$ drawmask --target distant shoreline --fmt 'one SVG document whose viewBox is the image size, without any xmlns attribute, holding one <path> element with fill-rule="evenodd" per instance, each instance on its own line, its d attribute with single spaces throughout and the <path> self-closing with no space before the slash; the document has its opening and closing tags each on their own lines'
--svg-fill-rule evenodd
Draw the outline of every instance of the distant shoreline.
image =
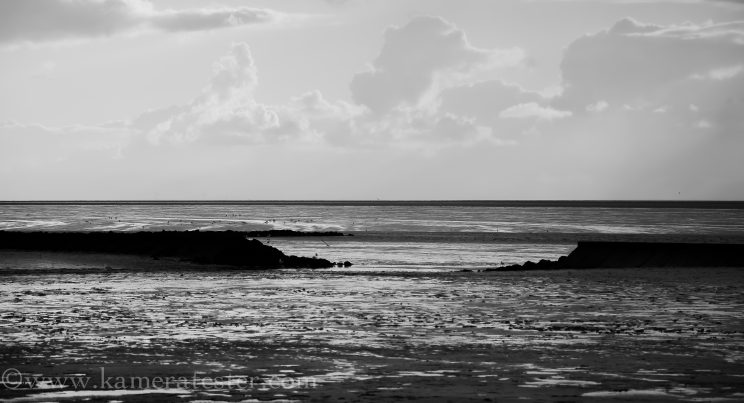
<svg viewBox="0 0 744 403">
<path fill-rule="evenodd" d="M 37 200 L 20 200 L 16 201 L 0 201 L 0 205 L 166 205 L 264 205 L 279 206 L 283 205 L 292 206 L 366 206 L 417 207 L 507 207 L 534 208 L 552 207 L 575 208 L 640 208 L 691 209 L 744 209 L 744 201 L 664 200 L 51 200 L 47 201 Z"/>
</svg>

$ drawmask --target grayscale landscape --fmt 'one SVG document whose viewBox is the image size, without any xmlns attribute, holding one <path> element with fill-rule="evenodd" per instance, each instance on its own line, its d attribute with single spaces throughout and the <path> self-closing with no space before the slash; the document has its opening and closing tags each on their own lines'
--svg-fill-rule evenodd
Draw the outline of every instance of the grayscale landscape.
<svg viewBox="0 0 744 403">
<path fill-rule="evenodd" d="M 0 0 L 0 402 L 326 402 L 512 402 L 744 402 L 744 92 L 744 2 L 724 0 L 208 0 Z"/>
</svg>

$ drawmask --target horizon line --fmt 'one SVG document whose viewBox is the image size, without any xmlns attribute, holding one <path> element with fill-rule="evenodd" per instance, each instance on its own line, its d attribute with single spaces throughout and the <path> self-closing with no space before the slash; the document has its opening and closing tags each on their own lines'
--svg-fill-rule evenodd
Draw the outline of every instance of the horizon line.
<svg viewBox="0 0 744 403">
<path fill-rule="evenodd" d="M 279 199 L 173 199 L 169 200 L 145 199 L 125 199 L 71 200 L 0 200 L 0 205 L 134 205 L 184 205 L 188 204 L 199 205 L 303 205 L 355 205 L 424 206 L 525 207 L 617 207 L 640 208 L 649 207 L 735 209 L 744 209 L 744 200 L 677 200 L 655 199 L 580 199 L 576 200 L 562 199 L 386 199 L 360 199 L 332 200 L 310 199 L 306 200 L 296 199 L 283 200 Z"/>
</svg>

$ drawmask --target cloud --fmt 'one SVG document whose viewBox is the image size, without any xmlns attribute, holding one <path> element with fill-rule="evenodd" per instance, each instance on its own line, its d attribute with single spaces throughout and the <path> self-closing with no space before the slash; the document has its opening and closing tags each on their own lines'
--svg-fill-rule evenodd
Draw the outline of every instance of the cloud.
<svg viewBox="0 0 744 403">
<path fill-rule="evenodd" d="M 571 116 L 573 114 L 569 111 L 564 111 L 542 106 L 534 102 L 531 102 L 512 106 L 500 112 L 498 117 L 505 118 L 513 118 L 517 119 L 534 118 L 544 120 L 548 120 L 559 119 Z"/>
<path fill-rule="evenodd" d="M 331 102 L 325 99 L 319 91 L 312 91 L 293 98 L 285 104 L 272 105 L 259 102 L 255 97 L 255 90 L 259 83 L 258 72 L 249 47 L 246 43 L 232 43 L 228 53 L 213 64 L 212 75 L 200 94 L 187 104 L 148 111 L 133 119 L 130 126 L 143 134 L 151 144 L 184 144 L 196 142 L 204 144 L 256 144 L 288 141 L 303 142 L 318 142 L 326 134 L 343 132 L 348 129 L 349 119 L 361 112 L 359 108 L 343 102 Z"/>
<path fill-rule="evenodd" d="M 744 121 L 739 115 L 744 106 L 744 21 L 722 23 L 666 25 L 646 24 L 627 18 L 617 22 L 607 30 L 581 37 L 570 44 L 565 53 L 562 66 L 564 93 L 553 102 L 553 106 L 570 110 L 577 114 L 598 112 L 597 106 L 612 105 L 627 111 L 656 113 L 665 117 L 667 125 L 662 129 L 679 133 L 686 130 L 731 137 L 744 132 Z M 649 129 L 640 126 L 635 129 L 646 133 Z M 643 121 L 636 115 L 628 119 Z"/>
<path fill-rule="evenodd" d="M 208 85 L 204 92 L 206 96 L 213 96 L 222 99 L 230 99 L 235 98 L 239 99 L 251 96 L 258 82 L 257 70 L 247 43 L 242 42 L 238 43 L 233 43 L 228 54 L 222 57 L 213 64 L 213 71 Z"/>
<path fill-rule="evenodd" d="M 561 67 L 564 91 L 562 98 L 563 104 L 576 110 L 600 101 L 612 104 L 628 104 L 656 103 L 668 93 L 667 89 L 684 83 L 694 77 L 728 78 L 738 74 L 738 67 L 744 63 L 744 22 L 737 22 L 703 25 L 688 24 L 665 26 L 646 24 L 627 18 L 618 22 L 605 31 L 581 37 L 570 44 L 565 52 Z"/>
<path fill-rule="evenodd" d="M 418 17 L 402 28 L 392 28 L 386 32 L 384 48 L 374 63 L 376 70 L 356 75 L 351 84 L 356 103 L 326 100 L 319 91 L 310 91 L 279 105 L 267 105 L 256 100 L 254 94 L 259 81 L 256 66 L 246 43 L 233 44 L 228 54 L 214 63 L 212 76 L 200 95 L 188 104 L 146 112 L 134 120 L 132 126 L 141 131 L 151 144 L 183 144 L 195 142 L 217 144 L 262 144 L 278 142 L 328 143 L 342 147 L 371 147 L 438 148 L 446 144 L 470 144 L 480 141 L 499 143 L 492 135 L 496 125 L 505 134 L 522 132 L 522 124 L 496 124 L 500 111 L 519 104 L 544 103 L 548 100 L 539 94 L 498 80 L 442 87 L 441 83 L 452 83 L 474 69 L 506 63 L 516 63 L 521 55 L 507 61 L 501 58 L 510 52 L 476 49 L 468 43 L 465 33 L 441 18 Z M 567 116 L 566 112 L 535 104 L 536 108 L 520 112 L 539 120 L 550 120 Z M 358 84 L 367 79 L 375 91 L 365 92 Z M 360 97 L 370 100 L 366 103 L 358 101 Z"/>
<path fill-rule="evenodd" d="M 187 143 L 199 140 L 204 141 L 229 142 L 239 141 L 258 142 L 271 141 L 295 131 L 296 125 L 285 117 L 281 107 L 275 107 L 257 102 L 254 97 L 254 91 L 258 83 L 257 71 L 248 44 L 240 42 L 232 44 L 229 52 L 214 63 L 211 77 L 199 96 L 186 105 L 147 112 L 134 120 L 133 125 L 147 134 L 148 139 L 154 143 L 168 142 L 173 143 Z"/>
<path fill-rule="evenodd" d="M 602 32 L 581 36 L 567 47 L 561 67 L 564 91 L 550 102 L 551 107 L 572 111 L 573 117 L 553 122 L 555 132 L 564 144 L 555 144 L 555 151 L 577 168 L 591 168 L 592 187 L 603 190 L 606 198 L 624 197 L 623 192 L 657 197 L 714 198 L 737 198 L 742 192 L 733 189 L 743 182 L 732 173 L 743 170 L 744 166 L 731 150 L 744 148 L 744 123 L 740 111 L 744 109 L 744 77 L 739 66 L 744 65 L 744 26 L 743 22 L 667 25 L 647 24 L 626 17 Z"/>
<path fill-rule="evenodd" d="M 215 64 L 201 91 L 186 103 L 148 111 L 130 121 L 112 122 L 95 127 L 53 128 L 9 122 L 0 125 L 0 188 L 6 198 L 47 198 L 65 194 L 80 198 L 350 198 L 563 198 L 675 198 L 680 193 L 687 198 L 742 198 L 744 161 L 738 155 L 744 146 L 744 77 L 739 23 L 696 25 L 656 25 L 625 19 L 599 33 L 583 36 L 570 44 L 564 55 L 562 93 L 550 96 L 499 79 L 473 82 L 473 70 L 495 66 L 498 51 L 477 49 L 468 43 L 464 32 L 439 18 L 420 18 L 386 33 L 383 49 L 369 70 L 352 78 L 353 103 L 327 99 L 319 90 L 310 91 L 273 105 L 255 98 L 261 75 L 247 43 L 234 43 Z M 16 179 L 21 171 L 25 182 L 43 184 L 32 189 Z"/>
<path fill-rule="evenodd" d="M 271 22 L 279 18 L 280 14 L 270 10 L 245 7 L 168 10 L 157 10 L 150 1 L 140 0 L 2 0 L 0 4 L 0 42 L 38 42 L 72 38 L 99 37 L 140 30 L 156 30 L 172 32 L 209 30 L 214 29 Z"/>
<path fill-rule="evenodd" d="M 586 111 L 594 113 L 598 113 L 603 111 L 607 109 L 609 105 L 606 101 L 602 100 L 601 100 L 597 102 L 586 106 Z"/>
<path fill-rule="evenodd" d="M 350 86 L 354 102 L 368 111 L 354 115 L 343 136 L 333 135 L 328 138 L 346 145 L 353 144 L 370 147 L 398 147 L 421 150 L 426 153 L 450 146 L 467 146 L 483 142 L 495 145 L 511 144 L 493 137 L 493 127 L 499 111 L 516 103 L 544 99 L 537 94 L 497 80 L 474 83 L 468 83 L 472 73 L 478 70 L 517 65 L 524 60 L 524 52 L 517 48 L 504 50 L 475 48 L 468 40 L 465 32 L 440 17 L 418 17 L 401 27 L 391 27 L 385 32 L 383 47 L 368 71 L 356 74 L 352 79 Z"/>
<path fill-rule="evenodd" d="M 298 123 L 298 127 L 306 133 L 305 138 L 317 141 L 326 141 L 336 144 L 350 144 L 352 133 L 356 132 L 356 120 L 364 114 L 363 108 L 341 101 L 332 102 L 326 99 L 319 90 L 314 90 L 292 98 L 284 110 Z"/>
<path fill-rule="evenodd" d="M 474 118 L 482 124 L 493 124 L 498 117 L 499 112 L 516 104 L 531 103 L 543 103 L 548 100 L 538 93 L 526 90 L 518 85 L 504 82 L 499 80 L 490 80 L 446 88 L 439 94 L 440 110 L 444 112 Z"/>
<path fill-rule="evenodd" d="M 692 78 L 704 80 L 706 79 L 717 80 L 725 80 L 733 78 L 742 73 L 744 69 L 744 65 L 741 64 L 737 65 L 712 69 L 707 72 L 703 74 L 694 74 Z"/>
<path fill-rule="evenodd" d="M 416 17 L 403 27 L 391 27 L 385 33 L 383 48 L 368 70 L 354 75 L 350 85 L 353 101 L 381 114 L 402 105 L 416 105 L 434 86 L 439 78 L 467 74 L 476 69 L 517 64 L 524 59 L 524 52 L 517 48 L 505 50 L 477 48 L 470 44 L 464 31 L 444 19 L 437 17 Z"/>
<path fill-rule="evenodd" d="M 168 10 L 151 14 L 150 21 L 153 27 L 167 31 L 197 31 L 270 22 L 278 18 L 279 14 L 271 10 L 243 7 L 235 8 L 202 9 L 192 10 Z"/>
<path fill-rule="evenodd" d="M 402 28 L 392 28 L 386 32 L 383 50 L 374 62 L 375 70 L 355 76 L 352 82 L 352 90 L 365 77 L 373 81 L 388 80 L 389 88 L 376 83 L 374 92 L 355 91 L 355 97 L 369 97 L 371 103 L 351 103 L 327 100 L 317 89 L 295 97 L 286 102 L 273 105 L 261 102 L 254 97 L 260 76 L 247 43 L 233 43 L 226 54 L 214 62 L 211 75 L 198 95 L 188 102 L 147 111 L 128 121 L 120 122 L 119 126 L 130 130 L 132 139 L 124 153 L 137 153 L 151 146 L 182 146 L 194 143 L 216 145 L 291 143 L 326 143 L 342 147 L 427 147 L 441 144 L 470 143 L 483 140 L 492 141 L 489 123 L 478 119 L 514 104 L 543 98 L 519 87 L 499 82 L 475 84 L 469 87 L 445 87 L 448 95 L 442 96 L 440 83 L 453 82 L 476 69 L 516 63 L 522 58 L 522 52 L 518 50 L 503 51 L 478 49 L 469 44 L 464 32 L 442 19 L 434 17 L 419 17 Z M 479 109 L 480 92 L 490 93 L 489 101 L 499 97 L 500 90 L 504 99 L 491 105 L 493 110 Z M 389 94 L 384 91 L 408 80 L 417 81 L 401 92 Z M 126 3 L 130 8 L 137 4 L 144 10 L 148 9 L 146 3 Z M 386 107 L 375 108 L 376 102 L 389 103 Z M 431 96 L 424 103 L 423 96 L 426 92 Z"/>
</svg>

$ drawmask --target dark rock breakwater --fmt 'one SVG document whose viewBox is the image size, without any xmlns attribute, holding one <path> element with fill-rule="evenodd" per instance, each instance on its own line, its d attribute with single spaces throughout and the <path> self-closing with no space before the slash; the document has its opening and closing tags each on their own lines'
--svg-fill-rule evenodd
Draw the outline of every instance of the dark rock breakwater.
<svg viewBox="0 0 744 403">
<path fill-rule="evenodd" d="M 557 261 L 541 260 L 537 263 L 529 261 L 525 263 L 489 269 L 487 271 L 554 270 L 559 269 L 620 268 L 665 267 L 744 267 L 744 244 L 683 243 L 651 242 L 607 242 L 579 241 L 577 247 L 567 256 L 560 257 Z"/>
<path fill-rule="evenodd" d="M 257 240 L 248 238 L 246 233 L 231 231 L 204 231 L 118 232 L 30 232 L 0 231 L 0 249 L 59 252 L 86 252 L 150 256 L 154 258 L 173 257 L 196 263 L 224 265 L 255 269 L 278 268 L 332 268 L 335 264 L 325 259 L 302 257 L 287 255 L 275 248 L 264 244 Z"/>
</svg>

